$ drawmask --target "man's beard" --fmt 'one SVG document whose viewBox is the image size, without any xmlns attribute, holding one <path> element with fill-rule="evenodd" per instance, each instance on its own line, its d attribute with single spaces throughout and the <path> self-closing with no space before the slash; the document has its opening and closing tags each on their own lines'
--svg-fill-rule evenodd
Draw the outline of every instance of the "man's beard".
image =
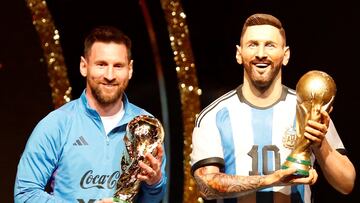
<svg viewBox="0 0 360 203">
<path fill-rule="evenodd" d="M 101 85 L 93 83 L 97 81 L 92 81 L 94 82 L 90 82 L 90 88 L 93 95 L 97 102 L 102 105 L 105 106 L 112 104 L 116 102 L 120 99 L 121 99 L 122 95 L 124 92 L 128 84 L 128 81 L 123 82 L 125 83 L 120 84 L 119 83 L 117 87 L 111 94 L 107 94 L 107 91 L 103 90 L 102 89 Z"/>
</svg>

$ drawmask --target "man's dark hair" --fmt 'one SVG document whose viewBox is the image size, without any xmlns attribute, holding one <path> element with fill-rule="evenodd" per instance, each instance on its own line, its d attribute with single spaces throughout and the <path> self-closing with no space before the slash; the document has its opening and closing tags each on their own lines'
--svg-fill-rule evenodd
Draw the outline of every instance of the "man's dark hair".
<svg viewBox="0 0 360 203">
<path fill-rule="evenodd" d="M 131 46 L 132 44 L 130 38 L 120 30 L 118 28 L 111 26 L 98 26 L 91 30 L 91 31 L 87 36 L 84 41 L 84 57 L 88 57 L 90 50 L 92 46 L 95 42 L 99 42 L 108 43 L 113 42 L 119 44 L 124 44 L 127 49 L 129 62 L 131 59 Z"/>
</svg>

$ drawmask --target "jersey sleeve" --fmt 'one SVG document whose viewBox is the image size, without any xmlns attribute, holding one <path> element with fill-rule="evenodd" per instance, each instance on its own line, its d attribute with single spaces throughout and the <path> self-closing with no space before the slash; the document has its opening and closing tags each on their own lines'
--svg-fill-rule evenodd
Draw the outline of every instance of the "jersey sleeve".
<svg viewBox="0 0 360 203">
<path fill-rule="evenodd" d="M 342 154 L 345 153 L 345 148 L 339 135 L 332 120 L 330 120 L 328 131 L 326 135 L 326 138 L 329 144 L 335 149 L 342 153 Z"/>
<path fill-rule="evenodd" d="M 204 117 L 201 121 L 201 123 L 198 123 L 196 127 L 194 128 L 192 136 L 192 143 L 191 164 L 191 174 L 197 169 L 203 166 L 210 165 L 218 165 L 221 169 L 224 165 L 224 157 L 223 152 L 220 135 L 219 131 L 216 124 L 215 118 L 211 118 L 211 113 L 208 117 Z"/>
<path fill-rule="evenodd" d="M 30 136 L 19 162 L 15 183 L 14 194 L 14 203 L 23 202 L 35 203 L 66 202 L 46 192 L 45 188 L 55 169 L 58 160 L 59 144 L 55 134 L 60 133 L 54 128 L 54 123 L 50 122 L 48 117 L 39 122 Z"/>
</svg>

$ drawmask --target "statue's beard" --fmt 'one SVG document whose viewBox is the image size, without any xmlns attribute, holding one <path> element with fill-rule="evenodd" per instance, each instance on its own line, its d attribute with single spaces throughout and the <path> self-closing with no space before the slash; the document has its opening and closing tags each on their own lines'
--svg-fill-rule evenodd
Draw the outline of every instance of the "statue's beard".
<svg viewBox="0 0 360 203">
<path fill-rule="evenodd" d="M 256 87 L 256 89 L 260 91 L 264 91 L 268 89 L 271 85 L 274 80 L 272 79 L 270 80 L 265 81 L 261 80 L 252 80 L 252 84 Z"/>
<path fill-rule="evenodd" d="M 264 92 L 269 89 L 279 74 L 281 74 L 280 72 L 282 65 L 283 64 L 272 64 L 273 67 L 268 67 L 270 70 L 266 72 L 261 75 L 254 70 L 252 66 L 249 64 L 247 68 L 245 68 L 245 72 L 246 71 L 252 85 L 260 92 Z"/>
</svg>

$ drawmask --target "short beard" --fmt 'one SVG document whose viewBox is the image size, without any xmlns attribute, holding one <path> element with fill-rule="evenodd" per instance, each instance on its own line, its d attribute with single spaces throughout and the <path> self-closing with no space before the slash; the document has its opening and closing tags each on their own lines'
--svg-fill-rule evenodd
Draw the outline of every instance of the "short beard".
<svg viewBox="0 0 360 203">
<path fill-rule="evenodd" d="M 99 104 L 103 106 L 106 106 L 117 102 L 122 96 L 127 86 L 128 82 L 126 82 L 126 83 L 120 86 L 119 89 L 117 89 L 114 95 L 110 96 L 106 96 L 100 88 L 99 86 L 90 86 L 91 92 L 92 92 L 94 97 Z"/>
<path fill-rule="evenodd" d="M 272 74 L 272 78 L 271 76 L 270 80 L 251 80 L 251 82 L 256 89 L 260 92 L 266 92 L 271 86 L 274 82 L 275 79 L 279 73 L 281 69 L 281 64 L 279 67 L 278 65 L 276 69 Z"/>
<path fill-rule="evenodd" d="M 265 81 L 267 82 L 259 81 L 251 81 L 252 83 L 256 88 L 259 92 L 264 92 L 269 89 L 269 88 L 273 82 L 273 80 L 269 81 Z"/>
<path fill-rule="evenodd" d="M 115 103 L 120 97 L 121 99 L 122 91 L 117 91 L 115 95 L 111 97 L 108 97 L 104 96 L 101 90 L 97 88 L 93 88 L 95 89 L 92 89 L 93 95 L 94 93 L 94 98 L 96 99 L 98 103 L 104 106 L 106 106 L 110 104 Z"/>
</svg>

